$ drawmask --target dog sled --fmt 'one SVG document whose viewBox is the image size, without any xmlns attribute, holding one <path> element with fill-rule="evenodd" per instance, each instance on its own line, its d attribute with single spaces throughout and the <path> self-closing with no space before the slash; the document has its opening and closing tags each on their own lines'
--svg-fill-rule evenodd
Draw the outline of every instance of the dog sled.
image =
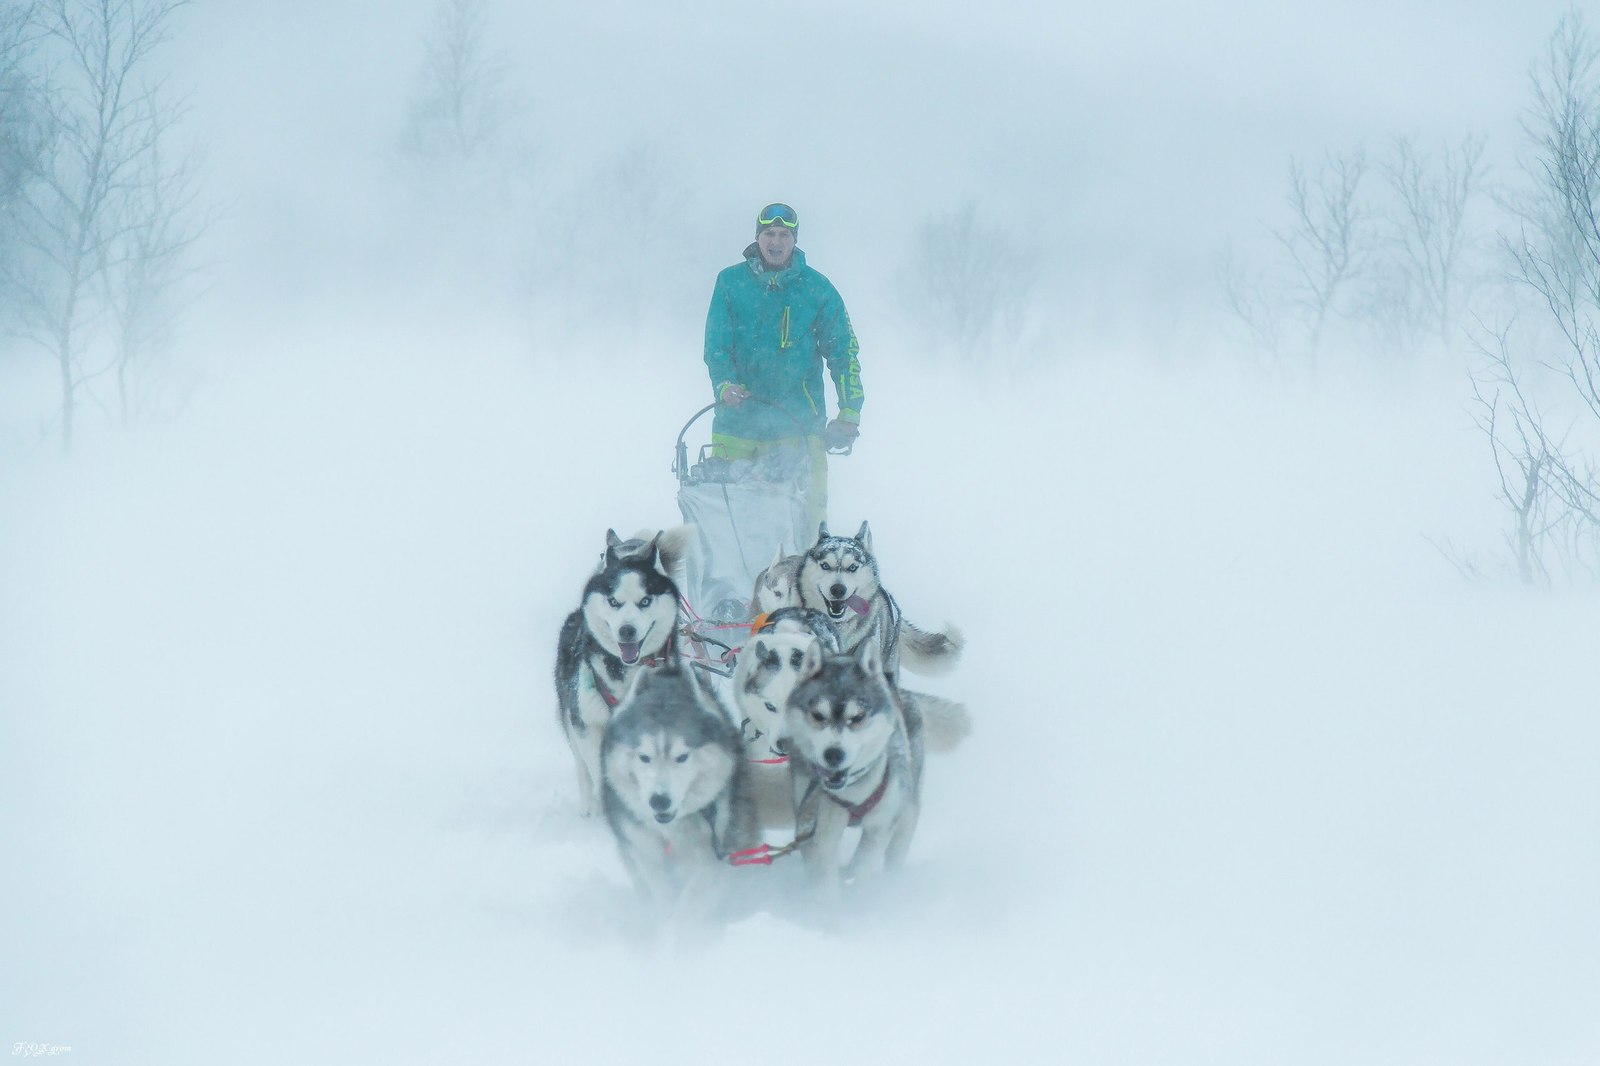
<svg viewBox="0 0 1600 1066">
<path fill-rule="evenodd" d="M 752 459 L 730 459 L 714 455 L 710 442 L 700 445 L 691 464 L 688 435 L 697 422 L 721 405 L 713 403 L 698 410 L 681 429 L 675 444 L 673 471 L 678 481 L 677 501 L 682 518 L 696 529 L 696 543 L 687 560 L 683 594 L 686 619 L 683 628 L 688 656 L 722 672 L 728 671 L 753 617 L 751 598 L 757 576 L 770 565 L 776 554 L 797 555 L 811 546 L 817 531 L 811 527 L 811 457 L 804 442 L 808 431 L 796 420 L 797 434 L 794 446 L 773 448 Z M 745 403 L 764 402 L 750 396 Z"/>
</svg>

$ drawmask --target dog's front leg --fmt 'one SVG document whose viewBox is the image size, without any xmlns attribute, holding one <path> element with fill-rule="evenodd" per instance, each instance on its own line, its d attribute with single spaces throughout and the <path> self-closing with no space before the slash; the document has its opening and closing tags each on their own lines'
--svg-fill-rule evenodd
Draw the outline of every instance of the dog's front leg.
<svg viewBox="0 0 1600 1066">
<path fill-rule="evenodd" d="M 885 867 L 885 855 L 891 842 L 895 824 L 887 820 L 879 821 L 869 819 L 862 827 L 862 834 L 855 851 L 845 868 L 843 876 L 847 880 L 854 880 L 861 877 L 881 874 Z"/>
<path fill-rule="evenodd" d="M 664 853 L 661 840 L 648 832 L 639 832 L 633 841 L 634 845 L 625 856 L 629 870 L 640 893 L 661 913 L 669 913 L 677 900 L 677 886 L 671 867 Z"/>
<path fill-rule="evenodd" d="M 835 903 L 841 899 L 840 853 L 842 838 L 848 822 L 848 812 L 837 803 L 818 797 L 814 835 L 801 847 L 809 878 L 814 891 L 824 902 Z"/>
<path fill-rule="evenodd" d="M 577 774 L 580 793 L 580 813 L 584 818 L 600 813 L 602 780 L 601 757 L 602 731 L 591 726 L 584 734 L 578 735 L 569 732 L 577 767 Z"/>
<path fill-rule="evenodd" d="M 906 799 L 902 810 L 896 819 L 889 837 L 885 857 L 885 868 L 891 870 L 900 866 L 908 851 L 920 814 L 920 799 L 914 795 Z"/>
<path fill-rule="evenodd" d="M 684 873 L 673 911 L 673 923 L 681 928 L 693 928 L 708 924 L 724 901 L 728 886 L 725 867 L 710 852 L 696 859 Z"/>
</svg>

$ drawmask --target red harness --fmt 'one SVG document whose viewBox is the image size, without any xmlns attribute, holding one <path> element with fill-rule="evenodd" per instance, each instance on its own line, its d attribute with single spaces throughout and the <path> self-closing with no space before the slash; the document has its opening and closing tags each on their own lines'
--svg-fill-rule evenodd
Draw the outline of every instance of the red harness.
<svg viewBox="0 0 1600 1066">
<path fill-rule="evenodd" d="M 620 698 L 615 693 L 605 682 L 600 672 L 596 671 L 591 662 L 590 671 L 596 690 L 610 709 L 614 710 L 620 703 Z M 639 664 L 648 667 L 655 667 L 663 665 L 668 661 L 664 658 L 656 657 L 639 659 Z"/>
<path fill-rule="evenodd" d="M 859 826 L 862 821 L 879 803 L 885 794 L 890 775 L 886 765 L 883 777 L 878 786 L 870 796 L 860 804 L 851 804 L 836 797 L 831 793 L 826 793 L 829 799 L 848 810 L 849 814 L 848 828 Z"/>
</svg>

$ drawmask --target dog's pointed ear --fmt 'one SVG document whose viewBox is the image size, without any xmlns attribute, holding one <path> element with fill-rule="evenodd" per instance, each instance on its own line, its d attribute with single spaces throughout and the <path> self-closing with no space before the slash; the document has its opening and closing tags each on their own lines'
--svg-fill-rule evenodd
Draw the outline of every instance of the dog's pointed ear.
<svg viewBox="0 0 1600 1066">
<path fill-rule="evenodd" d="M 649 542 L 646 558 L 646 565 L 651 567 L 661 569 L 665 574 L 665 568 L 660 559 L 660 543 L 662 535 L 659 531 Z"/>
<path fill-rule="evenodd" d="M 817 544 L 828 538 L 829 534 L 826 521 L 821 521 L 819 524 L 819 530 Z"/>
<path fill-rule="evenodd" d="M 871 533 L 868 522 L 864 520 L 859 529 L 855 539 L 860 542 L 864 549 L 868 554 L 872 554 L 871 541 Z"/>
<path fill-rule="evenodd" d="M 798 672 L 799 681 L 815 676 L 821 671 L 823 663 L 823 653 L 820 646 L 820 642 L 813 642 L 808 646 Z"/>
<path fill-rule="evenodd" d="M 606 532 L 606 549 L 603 566 L 612 564 L 618 561 L 617 548 L 623 543 L 612 528 L 608 528 Z"/>
<path fill-rule="evenodd" d="M 883 662 L 881 653 L 875 638 L 863 641 L 862 647 L 857 657 L 860 666 L 870 677 L 875 678 L 883 675 Z"/>
<path fill-rule="evenodd" d="M 774 557 L 768 568 L 770 570 L 780 567 L 785 558 L 782 543 L 776 548 Z"/>
</svg>

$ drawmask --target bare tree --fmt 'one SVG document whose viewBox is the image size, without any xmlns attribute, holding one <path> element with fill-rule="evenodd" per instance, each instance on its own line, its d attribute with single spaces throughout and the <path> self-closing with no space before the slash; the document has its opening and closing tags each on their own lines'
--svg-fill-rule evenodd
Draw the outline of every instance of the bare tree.
<svg viewBox="0 0 1600 1066">
<path fill-rule="evenodd" d="M 33 4 L 9 3 L 0 6 L 0 272 L 15 257 L 17 201 L 42 149 L 42 117 L 38 87 L 25 66 L 25 60 L 33 46 Z"/>
<path fill-rule="evenodd" d="M 1340 298 L 1368 264 L 1372 244 L 1371 215 L 1358 203 L 1358 193 L 1367 168 L 1365 153 L 1358 148 L 1346 154 L 1328 156 L 1321 170 L 1312 177 L 1298 160 L 1290 160 L 1289 201 L 1293 223 L 1272 233 L 1284 253 L 1289 297 L 1304 315 L 1307 331 L 1306 358 L 1314 375 L 1323 338 L 1331 317 L 1338 312 Z"/>
<path fill-rule="evenodd" d="M 1408 137 L 1396 139 L 1391 156 L 1381 166 L 1394 205 L 1387 218 L 1388 248 L 1394 253 L 1396 269 L 1389 283 L 1390 291 L 1404 294 L 1416 315 L 1448 348 L 1470 293 L 1471 280 L 1467 275 L 1467 260 L 1473 239 L 1467 215 L 1483 177 L 1484 138 L 1469 135 L 1455 148 L 1446 147 L 1436 161 L 1425 156 Z"/>
<path fill-rule="evenodd" d="M 1001 224 L 981 220 L 975 203 L 970 202 L 955 211 L 926 217 L 916 233 L 914 263 L 902 278 L 903 303 L 929 329 L 936 341 L 953 349 L 963 358 L 982 359 L 1016 338 L 1026 314 L 1042 260 L 1041 250 L 1012 234 Z"/>
<path fill-rule="evenodd" d="M 1281 303 L 1269 282 L 1260 272 L 1250 272 L 1230 247 L 1218 260 L 1216 274 L 1223 295 L 1224 307 L 1243 326 L 1251 348 L 1263 352 L 1274 366 L 1281 365 L 1285 344 L 1285 324 Z"/>
<path fill-rule="evenodd" d="M 425 45 L 424 61 L 418 75 L 407 121 L 405 139 L 407 147 L 425 156 L 472 157 L 494 140 L 504 124 L 508 107 L 505 62 L 488 47 L 484 0 L 441 0 Z"/>
<path fill-rule="evenodd" d="M 21 264 L 10 275 L 25 333 L 52 356 L 59 370 L 62 449 L 71 449 L 77 405 L 88 383 L 115 365 L 114 358 L 92 358 L 91 341 L 105 314 L 104 293 L 110 269 L 126 263 L 115 250 L 133 229 L 131 203 L 150 188 L 152 160 L 164 134 L 178 119 L 180 111 L 168 101 L 163 82 L 149 71 L 154 52 L 169 39 L 171 19 L 186 0 L 40 0 L 35 16 L 44 62 L 45 149 L 33 165 L 17 214 Z"/>
<path fill-rule="evenodd" d="M 1488 441 L 1498 481 L 1497 497 L 1510 513 L 1511 525 L 1505 539 L 1520 579 L 1527 584 L 1549 584 L 1551 577 L 1547 556 L 1582 534 L 1582 519 L 1568 504 L 1573 486 L 1567 472 L 1576 468 L 1565 439 L 1554 439 L 1546 429 L 1549 420 L 1530 394 L 1516 365 L 1507 327 L 1491 333 L 1492 345 L 1480 343 L 1479 350 L 1487 359 L 1487 368 L 1473 375 L 1473 391 L 1478 410 L 1477 420 Z"/>
<path fill-rule="evenodd" d="M 1515 518 L 1511 543 L 1521 576 L 1532 581 L 1542 547 L 1554 544 L 1563 563 L 1600 574 L 1600 413 L 1600 159 L 1600 48 L 1576 12 L 1560 20 L 1543 62 L 1532 70 L 1534 103 L 1524 120 L 1536 154 L 1526 168 L 1532 180 L 1520 204 L 1521 229 L 1505 242 L 1514 280 L 1530 298 L 1538 326 L 1513 345 L 1506 332 L 1492 333 L 1488 373 L 1475 379 L 1483 425 L 1493 449 L 1502 492 Z"/>
<path fill-rule="evenodd" d="M 109 318 L 118 410 L 123 426 L 130 424 L 151 397 L 148 380 L 144 391 L 138 390 L 140 367 L 166 337 L 185 298 L 180 285 L 193 272 L 186 255 L 212 221 L 210 213 L 197 210 L 198 187 L 192 156 L 182 154 L 172 163 L 163 148 L 168 129 L 153 130 L 150 150 L 138 161 L 124 197 L 117 204 L 117 220 L 110 228 L 115 237 L 106 244 L 102 274 L 105 304 Z"/>
<path fill-rule="evenodd" d="M 1593 202 L 1582 204 L 1583 162 L 1594 154 L 1595 120 L 1600 114 L 1600 52 L 1581 12 L 1574 9 L 1560 20 L 1549 41 L 1543 58 L 1529 70 L 1533 102 L 1522 115 L 1522 128 L 1535 153 L 1523 166 L 1531 181 L 1520 197 L 1507 205 L 1522 221 L 1523 235 L 1517 244 L 1537 246 L 1550 272 L 1560 276 L 1562 285 L 1575 285 L 1587 258 L 1584 247 L 1582 218 L 1592 211 Z"/>
</svg>

